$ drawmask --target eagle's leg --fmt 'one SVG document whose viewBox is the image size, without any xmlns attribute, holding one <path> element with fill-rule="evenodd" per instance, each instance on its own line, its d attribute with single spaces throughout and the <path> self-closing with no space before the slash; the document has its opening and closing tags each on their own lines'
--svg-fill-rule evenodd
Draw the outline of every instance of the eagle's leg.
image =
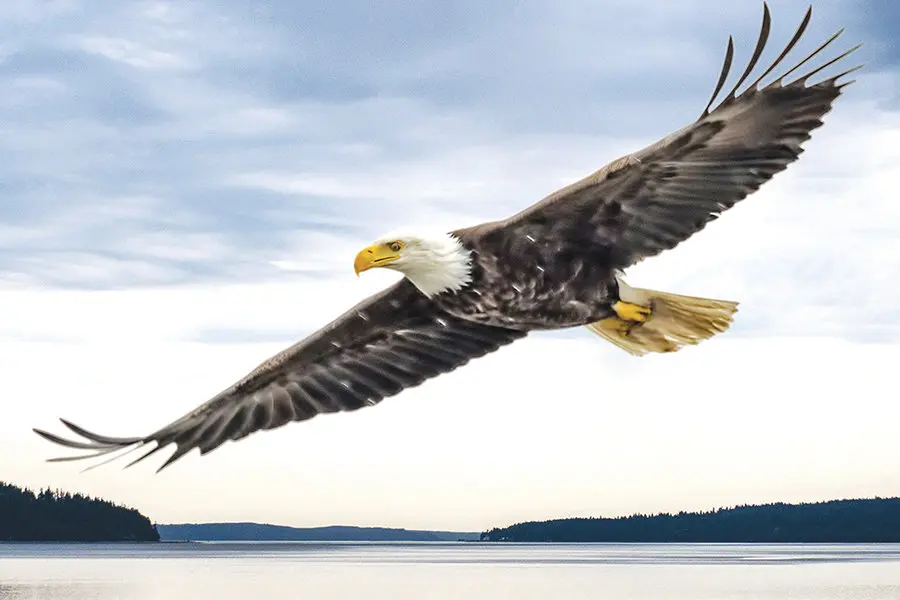
<svg viewBox="0 0 900 600">
<path fill-rule="evenodd" d="M 651 308 L 635 304 L 624 302 L 619 299 L 612 307 L 619 319 L 632 325 L 645 322 L 648 320 L 652 312 Z"/>
<path fill-rule="evenodd" d="M 611 306 L 616 315 L 598 321 L 594 326 L 610 331 L 614 332 L 623 337 L 628 337 L 635 327 L 647 321 L 652 313 L 650 308 L 626 302 L 620 300 Z"/>
<path fill-rule="evenodd" d="M 628 337 L 636 326 L 643 324 L 648 320 L 651 314 L 651 308 L 618 300 L 612 307 L 615 315 L 603 319 L 593 324 L 593 327 L 613 332 L 623 337 Z"/>
</svg>

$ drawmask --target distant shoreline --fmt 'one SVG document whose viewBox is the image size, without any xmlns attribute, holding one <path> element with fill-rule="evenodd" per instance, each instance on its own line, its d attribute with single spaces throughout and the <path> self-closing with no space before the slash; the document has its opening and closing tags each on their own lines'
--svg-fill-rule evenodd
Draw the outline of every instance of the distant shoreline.
<svg viewBox="0 0 900 600">
<path fill-rule="evenodd" d="M 597 543 L 658 543 L 755 544 L 833 544 L 900 543 L 900 498 L 877 498 L 870 499 L 835 500 L 815 503 L 747 505 L 701 512 L 682 512 L 675 514 L 638 515 L 616 518 L 572 518 L 520 523 L 508 527 L 492 529 L 483 533 L 481 539 L 498 542 Z"/>
<path fill-rule="evenodd" d="M 895 546 L 900 548 L 900 542 L 555 542 L 537 541 L 531 542 L 485 541 L 442 541 L 438 542 L 416 541 L 361 541 L 300 540 L 294 541 L 249 540 L 221 540 L 215 541 L 195 540 L 161 541 L 113 541 L 109 542 L 95 541 L 0 541 L 0 548 L 16 546 L 94 546 L 98 547 L 117 546 L 147 546 L 151 547 L 174 546 L 198 546 L 243 545 L 249 546 L 282 545 L 286 547 L 306 545 L 319 545 L 350 546 L 363 545 L 376 547 L 383 546 L 578 546 L 661 547 L 673 546 L 688 547 L 811 547 L 833 546 L 840 547 L 863 546 Z"/>
<path fill-rule="evenodd" d="M 161 541 L 226 541 L 239 542 L 243 541 L 272 542 L 306 541 L 311 542 L 438 542 L 475 541 L 481 539 L 481 532 L 461 532 L 373 527 L 343 526 L 309 527 L 304 528 L 249 522 L 228 523 L 156 524 Z"/>
<path fill-rule="evenodd" d="M 900 543 L 900 497 L 836 500 L 815 503 L 747 505 L 700 512 L 646 515 L 641 514 L 615 518 L 593 517 L 524 522 L 480 532 L 463 532 L 356 526 L 296 527 L 250 522 L 155 524 L 135 509 L 117 505 L 104 500 L 45 489 L 38 493 L 0 482 L 0 544 L 205 543 L 286 543 L 290 542 L 363 544 L 430 543 L 525 543 L 529 544 L 592 543 L 641 544 L 841 544 Z"/>
</svg>

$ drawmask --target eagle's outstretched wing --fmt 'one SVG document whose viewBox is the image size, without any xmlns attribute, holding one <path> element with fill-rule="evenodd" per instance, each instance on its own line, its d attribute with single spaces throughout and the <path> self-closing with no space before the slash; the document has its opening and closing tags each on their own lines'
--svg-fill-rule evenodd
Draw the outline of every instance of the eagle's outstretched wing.
<svg viewBox="0 0 900 600">
<path fill-rule="evenodd" d="M 837 80 L 860 67 L 855 67 L 810 86 L 808 81 L 822 70 L 849 56 L 859 45 L 788 83 L 784 79 L 799 70 L 839 37 L 842 29 L 775 81 L 760 88 L 761 81 L 773 72 L 799 41 L 811 19 L 811 7 L 794 36 L 774 62 L 741 93 L 737 91 L 751 75 L 765 47 L 770 32 L 770 13 L 766 4 L 757 48 L 741 77 L 715 110 L 710 111 L 730 72 L 734 49 L 731 37 L 718 83 L 702 115 L 693 123 L 646 148 L 612 162 L 594 174 L 560 190 L 510 218 L 493 224 L 489 230 L 508 236 L 555 240 L 577 240 L 579 244 L 608 257 L 613 268 L 621 269 L 673 247 L 692 236 L 797 159 L 812 131 L 822 125 L 822 119 L 848 82 L 839 84 Z"/>
<path fill-rule="evenodd" d="M 256 431 L 276 428 L 293 421 L 307 420 L 318 414 L 354 410 L 371 405 L 431 378 L 450 371 L 525 336 L 526 332 L 468 322 L 444 313 L 404 279 L 385 290 L 368 298 L 304 340 L 267 360 L 244 378 L 186 415 L 153 433 L 140 437 L 110 437 L 96 434 L 63 419 L 64 424 L 83 440 L 70 440 L 39 429 L 34 431 L 51 442 L 89 453 L 49 460 L 62 461 L 99 457 L 123 449 L 154 444 L 137 462 L 171 444 L 177 447 L 160 470 L 196 447 L 204 455 L 229 440 L 238 440 Z"/>
</svg>

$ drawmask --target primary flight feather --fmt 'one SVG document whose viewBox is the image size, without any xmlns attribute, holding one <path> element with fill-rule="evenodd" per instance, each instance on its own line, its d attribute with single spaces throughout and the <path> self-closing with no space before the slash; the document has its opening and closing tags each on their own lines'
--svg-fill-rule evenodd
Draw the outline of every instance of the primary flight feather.
<svg viewBox="0 0 900 600">
<path fill-rule="evenodd" d="M 107 437 L 62 420 L 81 440 L 67 439 L 42 430 L 34 431 L 52 442 L 87 453 L 50 460 L 63 461 L 105 456 L 118 450 L 152 445 L 135 463 L 169 445 L 176 446 L 160 470 L 195 448 L 205 455 L 225 442 L 321 414 L 356 410 L 373 404 L 525 337 L 530 331 L 585 327 L 633 355 L 675 351 L 728 329 L 738 305 L 734 303 L 629 287 L 621 275 L 627 267 L 680 244 L 795 161 L 847 82 L 837 83 L 857 66 L 814 84 L 808 83 L 818 72 L 846 58 L 858 45 L 816 68 L 804 68 L 841 34 L 837 33 L 771 83 L 761 86 L 762 80 L 776 70 L 803 35 L 812 16 L 810 7 L 793 38 L 769 67 L 739 92 L 754 70 L 768 40 L 771 14 L 765 5 L 760 37 L 747 67 L 723 100 L 711 109 L 730 72 L 734 49 L 731 37 L 716 89 L 699 119 L 654 144 L 618 160 L 507 219 L 436 235 L 397 233 L 384 237 L 358 253 L 353 266 L 358 274 L 372 268 L 390 268 L 405 275 L 399 282 L 364 300 L 315 333 L 262 363 L 244 378 L 179 419 L 153 433 L 138 437 Z"/>
</svg>

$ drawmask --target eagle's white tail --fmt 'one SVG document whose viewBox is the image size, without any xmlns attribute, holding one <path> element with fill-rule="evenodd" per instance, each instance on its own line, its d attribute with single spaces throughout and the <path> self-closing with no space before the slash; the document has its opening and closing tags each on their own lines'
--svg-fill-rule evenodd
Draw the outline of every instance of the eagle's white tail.
<svg viewBox="0 0 900 600">
<path fill-rule="evenodd" d="M 640 356 L 653 352 L 657 353 L 674 352 L 688 345 L 696 344 L 728 329 L 733 321 L 733 315 L 737 312 L 738 302 L 693 297 L 639 288 L 632 288 L 619 279 L 619 295 L 622 302 L 649 309 L 649 315 L 642 321 L 632 321 L 616 316 L 587 325 L 588 329 L 633 355 Z"/>
</svg>

